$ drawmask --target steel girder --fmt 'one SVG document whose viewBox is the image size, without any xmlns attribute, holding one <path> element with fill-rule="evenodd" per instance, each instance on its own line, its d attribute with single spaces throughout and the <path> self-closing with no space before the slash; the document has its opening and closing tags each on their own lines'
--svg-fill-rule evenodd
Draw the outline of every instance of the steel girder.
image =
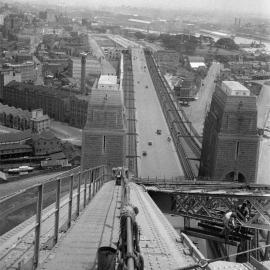
<svg viewBox="0 0 270 270">
<path fill-rule="evenodd" d="M 270 194 L 269 190 L 241 190 L 243 189 L 235 190 L 218 190 L 214 191 L 212 190 L 208 191 L 204 189 L 198 190 L 174 191 L 176 192 L 159 189 L 159 192 L 171 193 L 172 203 L 171 209 L 174 213 L 185 217 L 189 217 L 194 219 L 208 221 L 223 224 L 222 220 L 225 213 L 231 211 L 236 213 L 238 223 L 243 227 L 266 230 L 270 231 Z M 244 202 L 248 203 L 249 215 L 244 217 L 240 209 Z"/>
</svg>

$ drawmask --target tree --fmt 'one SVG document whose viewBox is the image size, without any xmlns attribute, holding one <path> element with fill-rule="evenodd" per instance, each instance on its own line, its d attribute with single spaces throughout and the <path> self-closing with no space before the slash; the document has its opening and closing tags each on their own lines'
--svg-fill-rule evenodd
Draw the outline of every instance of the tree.
<svg viewBox="0 0 270 270">
<path fill-rule="evenodd" d="M 230 50 L 238 50 L 239 48 L 237 44 L 235 44 L 234 40 L 230 38 L 222 38 L 218 40 L 215 44 L 216 47 Z"/>
<path fill-rule="evenodd" d="M 137 39 L 141 39 L 145 38 L 145 34 L 141 33 L 143 32 L 137 31 L 139 32 L 135 32 L 134 35 Z"/>
</svg>

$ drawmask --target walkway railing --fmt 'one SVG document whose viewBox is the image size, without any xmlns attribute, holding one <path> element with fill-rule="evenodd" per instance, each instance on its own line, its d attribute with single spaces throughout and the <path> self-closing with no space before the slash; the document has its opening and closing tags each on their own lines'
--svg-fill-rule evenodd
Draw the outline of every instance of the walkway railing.
<svg viewBox="0 0 270 270">
<path fill-rule="evenodd" d="M 20 234 L 16 234 L 16 238 L 13 242 L 9 239 L 1 244 L 0 251 L 0 270 L 9 269 L 12 267 L 18 267 L 15 269 L 21 269 L 26 263 L 32 265 L 32 269 L 36 269 L 39 263 L 41 249 L 52 248 L 58 241 L 61 230 L 66 231 L 72 225 L 72 220 L 77 218 L 82 210 L 91 200 L 104 183 L 108 179 L 105 166 L 100 166 L 76 173 L 70 172 L 73 174 L 61 178 L 53 179 L 43 184 L 36 185 L 22 191 L 5 199 L 0 202 L 0 208 L 10 210 L 10 205 L 18 207 L 14 211 L 18 210 L 22 216 L 30 213 L 33 217 L 26 219 L 23 230 L 20 229 Z M 1 211 L 0 218 L 4 219 L 5 211 Z M 25 256 L 27 256 L 27 262 L 24 262 Z M 16 203 L 22 204 L 21 208 Z M 45 233 L 44 230 L 49 228 Z M 22 243 L 24 248 L 22 251 Z"/>
</svg>

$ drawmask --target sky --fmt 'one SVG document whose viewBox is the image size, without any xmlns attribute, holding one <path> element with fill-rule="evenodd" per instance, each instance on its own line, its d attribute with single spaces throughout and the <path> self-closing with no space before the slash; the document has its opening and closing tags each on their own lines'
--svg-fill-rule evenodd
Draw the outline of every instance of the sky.
<svg viewBox="0 0 270 270">
<path fill-rule="evenodd" d="M 31 2 L 46 2 L 55 4 L 64 3 L 67 5 L 77 5 L 90 6 L 88 7 L 95 6 L 95 7 L 102 6 L 120 6 L 122 5 L 140 7 L 169 8 L 171 9 L 182 8 L 186 8 L 208 10 L 217 10 L 230 12 L 237 13 L 246 13 L 269 14 L 270 17 L 270 0 L 31 0 Z M 26 2 L 28 0 L 17 0 L 18 2 L 22 1 Z"/>
</svg>

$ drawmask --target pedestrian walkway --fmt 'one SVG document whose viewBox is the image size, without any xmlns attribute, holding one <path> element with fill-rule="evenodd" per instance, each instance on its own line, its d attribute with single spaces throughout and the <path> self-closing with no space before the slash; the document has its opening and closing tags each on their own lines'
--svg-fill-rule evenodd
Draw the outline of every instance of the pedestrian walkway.
<svg viewBox="0 0 270 270">
<path fill-rule="evenodd" d="M 37 269 L 60 270 L 69 270 L 95 269 L 97 251 L 100 246 L 108 246 L 115 247 L 119 236 L 119 220 L 121 200 L 121 186 L 115 186 L 115 181 L 111 181 L 103 185 L 103 186 L 83 212 L 78 219 L 67 233 L 54 248 L 42 265 Z"/>
<path fill-rule="evenodd" d="M 119 221 L 121 201 L 121 193 L 122 189 L 120 186 L 116 186 L 114 181 L 110 181 L 103 185 L 103 186 L 70 229 L 61 239 L 38 268 L 40 270 L 92 270 L 96 269 L 97 263 L 97 251 L 100 246 L 110 246 L 115 248 L 119 237 Z M 141 253 L 144 259 L 144 270 L 171 270 L 194 265 L 204 257 L 184 234 L 180 236 L 175 230 L 151 198 L 144 188 L 134 183 L 130 183 L 130 203 L 138 208 L 139 212 L 136 219 L 140 229 L 140 247 Z M 230 262 L 226 263 L 222 262 L 216 262 L 208 266 L 212 270 L 232 269 L 247 270 L 246 265 Z"/>
</svg>

